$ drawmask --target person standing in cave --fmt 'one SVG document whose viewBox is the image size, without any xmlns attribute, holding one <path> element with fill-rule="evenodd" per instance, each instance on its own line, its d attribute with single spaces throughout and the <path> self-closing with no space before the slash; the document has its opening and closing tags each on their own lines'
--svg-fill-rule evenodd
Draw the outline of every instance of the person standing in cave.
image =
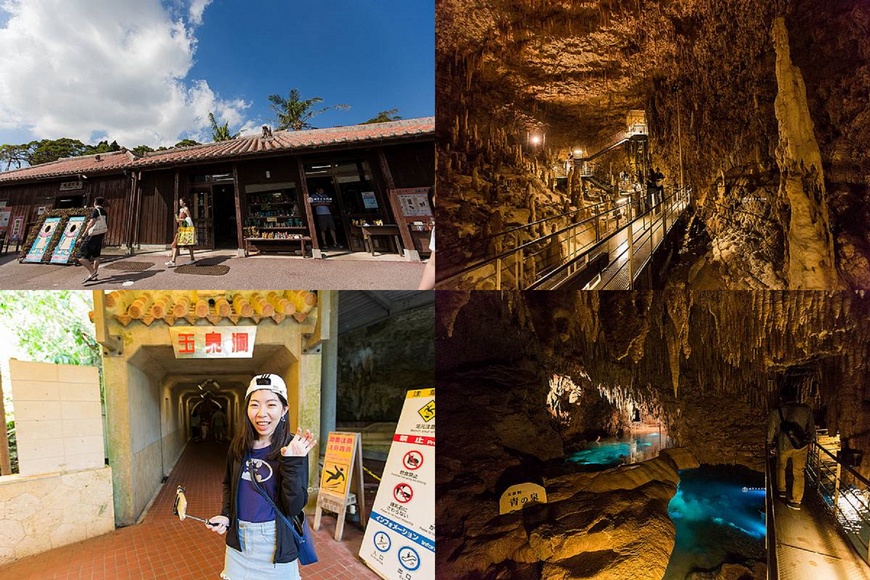
<svg viewBox="0 0 870 580">
<path fill-rule="evenodd" d="M 772 453 L 776 453 L 777 475 L 776 481 L 778 497 L 786 502 L 788 507 L 795 510 L 800 510 L 804 489 L 804 471 L 807 459 L 809 442 L 813 440 L 815 429 L 813 414 L 810 406 L 798 402 L 797 388 L 790 386 L 784 388 L 781 393 L 781 404 L 769 414 L 767 441 Z M 789 462 L 791 462 L 792 488 L 787 494 L 786 472 Z"/>
</svg>

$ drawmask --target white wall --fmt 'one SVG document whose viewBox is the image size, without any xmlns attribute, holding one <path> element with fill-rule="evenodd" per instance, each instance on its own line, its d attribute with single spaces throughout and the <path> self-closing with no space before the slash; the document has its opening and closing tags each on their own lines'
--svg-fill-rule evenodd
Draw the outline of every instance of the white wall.
<svg viewBox="0 0 870 580">
<path fill-rule="evenodd" d="M 29 475 L 104 467 L 104 446 L 98 370 L 94 367 L 29 362 L 10 360 L 10 370 L 15 418 L 20 475 Z"/>
</svg>

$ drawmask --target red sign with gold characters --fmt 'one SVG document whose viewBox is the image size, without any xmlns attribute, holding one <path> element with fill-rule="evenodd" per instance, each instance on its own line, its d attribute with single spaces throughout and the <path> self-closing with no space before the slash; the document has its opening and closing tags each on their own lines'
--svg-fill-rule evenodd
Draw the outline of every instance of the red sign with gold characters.
<svg viewBox="0 0 870 580">
<path fill-rule="evenodd" d="M 253 356 L 256 334 L 256 326 L 233 326 L 221 327 L 190 326 L 186 327 L 169 327 L 175 358 L 249 358 Z"/>
</svg>

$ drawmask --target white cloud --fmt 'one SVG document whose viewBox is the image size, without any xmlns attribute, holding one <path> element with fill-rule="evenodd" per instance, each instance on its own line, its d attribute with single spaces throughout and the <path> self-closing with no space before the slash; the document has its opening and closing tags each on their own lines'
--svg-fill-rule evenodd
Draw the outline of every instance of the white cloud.
<svg viewBox="0 0 870 580">
<path fill-rule="evenodd" d="M 202 16 L 205 9 L 213 0 L 192 0 L 189 12 L 190 20 L 192 24 L 197 26 L 202 23 Z"/>
<path fill-rule="evenodd" d="M 207 118 L 209 110 L 234 125 L 242 124 L 247 102 L 219 100 L 205 80 L 189 79 L 196 45 L 192 29 L 182 21 L 174 19 L 159 0 L 101 1 L 97 10 L 93 0 L 6 0 L 1 7 L 11 15 L 4 28 L 0 28 L 0 52 L 4 57 L 0 72 L 0 130 L 27 128 L 36 139 L 68 137 L 92 143 L 104 138 L 131 147 L 141 144 L 153 146 L 172 145 L 186 135 L 198 135 L 202 141 L 211 139 Z M 211 0 L 192 0 L 189 12 L 192 23 L 200 24 L 203 12 Z"/>
</svg>

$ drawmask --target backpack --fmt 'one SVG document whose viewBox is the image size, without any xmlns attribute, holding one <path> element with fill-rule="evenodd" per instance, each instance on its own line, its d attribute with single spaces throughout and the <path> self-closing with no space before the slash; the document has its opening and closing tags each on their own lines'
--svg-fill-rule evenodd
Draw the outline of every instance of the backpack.
<svg viewBox="0 0 870 580">
<path fill-rule="evenodd" d="M 786 435 L 794 449 L 800 449 L 806 447 L 810 442 L 810 437 L 802 427 L 796 423 L 785 419 L 781 407 L 778 409 L 781 420 L 779 432 Z"/>
</svg>

